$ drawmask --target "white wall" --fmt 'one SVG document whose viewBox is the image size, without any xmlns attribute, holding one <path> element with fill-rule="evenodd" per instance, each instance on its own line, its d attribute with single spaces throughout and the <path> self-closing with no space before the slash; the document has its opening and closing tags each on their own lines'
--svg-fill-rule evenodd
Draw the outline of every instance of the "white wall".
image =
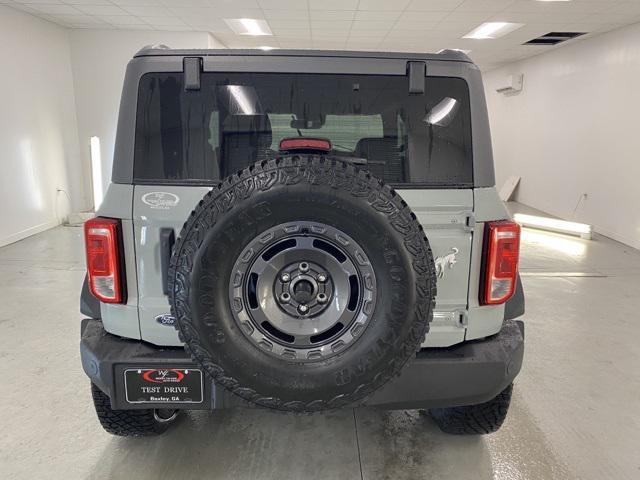
<svg viewBox="0 0 640 480">
<path fill-rule="evenodd" d="M 124 31 L 110 30 L 93 30 L 77 29 L 70 31 L 71 49 L 79 134 L 86 188 L 90 189 L 91 169 L 89 143 L 90 137 L 95 136 L 100 138 L 101 147 L 103 192 L 110 180 L 120 98 L 126 65 L 136 52 L 146 45 L 165 44 L 173 48 L 223 48 L 209 33 L 195 32 Z"/>
<path fill-rule="evenodd" d="M 77 127 L 68 39 L 66 30 L 51 23 L 0 5 L 0 57 L 3 63 L 0 78 L 0 246 L 10 243 L 58 224 L 70 211 L 79 209 L 85 196 L 79 158 Z M 74 201 L 71 207 L 65 193 L 56 191 L 58 188 L 65 190 Z"/>
<path fill-rule="evenodd" d="M 640 23 L 559 48 L 547 53 L 488 72 L 484 76 L 491 123 L 498 188 L 509 175 L 520 175 L 522 179 L 517 195 L 518 201 L 560 217 L 591 223 L 597 231 L 634 247 L 640 248 L 640 65 Z M 514 97 L 497 94 L 494 89 L 511 73 L 524 73 L 524 91 Z M 573 211 L 583 193 L 588 195 L 572 216 Z"/>
</svg>

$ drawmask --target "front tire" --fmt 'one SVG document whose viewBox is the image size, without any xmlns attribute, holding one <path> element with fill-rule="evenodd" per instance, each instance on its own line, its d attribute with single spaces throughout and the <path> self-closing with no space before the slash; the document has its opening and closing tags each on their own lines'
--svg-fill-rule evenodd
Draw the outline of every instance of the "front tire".
<svg viewBox="0 0 640 480">
<path fill-rule="evenodd" d="M 91 391 L 96 412 L 99 420 L 104 430 L 111 434 L 118 436 L 131 437 L 137 437 L 158 435 L 163 433 L 174 423 L 179 412 L 178 411 L 168 412 L 153 409 L 131 410 L 115 410 L 111 408 L 109 397 L 105 394 L 95 385 L 91 383 Z"/>
<path fill-rule="evenodd" d="M 458 407 L 442 408 L 436 408 L 428 411 L 440 429 L 445 433 L 459 435 L 472 435 L 487 434 L 495 432 L 501 427 L 507 415 L 512 395 L 513 384 L 511 384 L 497 396 L 493 399 L 487 402 L 481 404 Z"/>
</svg>

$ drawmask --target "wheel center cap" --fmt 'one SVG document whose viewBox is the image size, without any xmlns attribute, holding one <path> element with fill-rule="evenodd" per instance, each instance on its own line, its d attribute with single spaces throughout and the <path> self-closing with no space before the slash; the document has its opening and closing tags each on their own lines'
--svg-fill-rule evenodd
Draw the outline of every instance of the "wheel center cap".
<svg viewBox="0 0 640 480">
<path fill-rule="evenodd" d="M 306 279 L 301 279 L 292 285 L 293 295 L 294 299 L 299 303 L 305 304 L 310 302 L 313 297 L 314 290 L 316 289 L 312 283 L 312 282 Z"/>
</svg>

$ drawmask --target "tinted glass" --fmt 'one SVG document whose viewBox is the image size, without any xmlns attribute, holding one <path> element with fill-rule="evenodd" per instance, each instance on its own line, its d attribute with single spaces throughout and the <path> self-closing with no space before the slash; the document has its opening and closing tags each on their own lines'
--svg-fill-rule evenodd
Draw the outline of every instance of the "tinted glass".
<svg viewBox="0 0 640 480">
<path fill-rule="evenodd" d="M 185 183 L 204 183 L 215 182 L 257 161 L 277 157 L 281 139 L 296 137 L 322 138 L 330 140 L 333 149 L 328 154 L 354 163 L 389 183 L 396 185 L 470 186 L 473 182 L 470 114 L 468 89 L 465 80 L 453 78 L 427 77 L 425 94 L 409 95 L 407 76 L 311 74 L 241 73 L 202 73 L 200 91 L 184 91 L 181 73 L 154 73 L 145 75 L 140 82 L 137 114 L 134 177 L 138 182 Z"/>
</svg>

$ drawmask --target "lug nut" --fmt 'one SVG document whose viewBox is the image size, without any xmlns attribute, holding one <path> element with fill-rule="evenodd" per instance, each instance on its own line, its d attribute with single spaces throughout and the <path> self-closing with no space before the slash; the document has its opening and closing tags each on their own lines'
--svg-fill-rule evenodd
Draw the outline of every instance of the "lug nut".
<svg viewBox="0 0 640 480">
<path fill-rule="evenodd" d="M 327 297 L 324 293 L 320 293 L 317 297 L 317 301 L 320 303 L 325 303 L 327 301 Z"/>
<path fill-rule="evenodd" d="M 309 266 L 308 263 L 304 262 L 303 262 L 299 264 L 299 271 L 302 272 L 306 272 L 309 270 Z"/>
<path fill-rule="evenodd" d="M 324 274 L 319 274 L 317 277 L 317 281 L 321 283 L 322 283 L 326 282 L 327 278 L 328 277 Z"/>
<path fill-rule="evenodd" d="M 290 298 L 290 294 L 285 292 L 281 294 L 280 298 L 282 302 L 288 303 L 291 297 Z"/>
<path fill-rule="evenodd" d="M 284 282 L 289 282 L 290 278 L 290 275 L 287 273 L 283 273 L 281 276 L 281 281 Z"/>
<path fill-rule="evenodd" d="M 300 312 L 300 313 L 304 314 L 308 312 L 308 306 L 304 304 L 300 304 L 302 305 L 299 305 L 298 309 Z"/>
</svg>

